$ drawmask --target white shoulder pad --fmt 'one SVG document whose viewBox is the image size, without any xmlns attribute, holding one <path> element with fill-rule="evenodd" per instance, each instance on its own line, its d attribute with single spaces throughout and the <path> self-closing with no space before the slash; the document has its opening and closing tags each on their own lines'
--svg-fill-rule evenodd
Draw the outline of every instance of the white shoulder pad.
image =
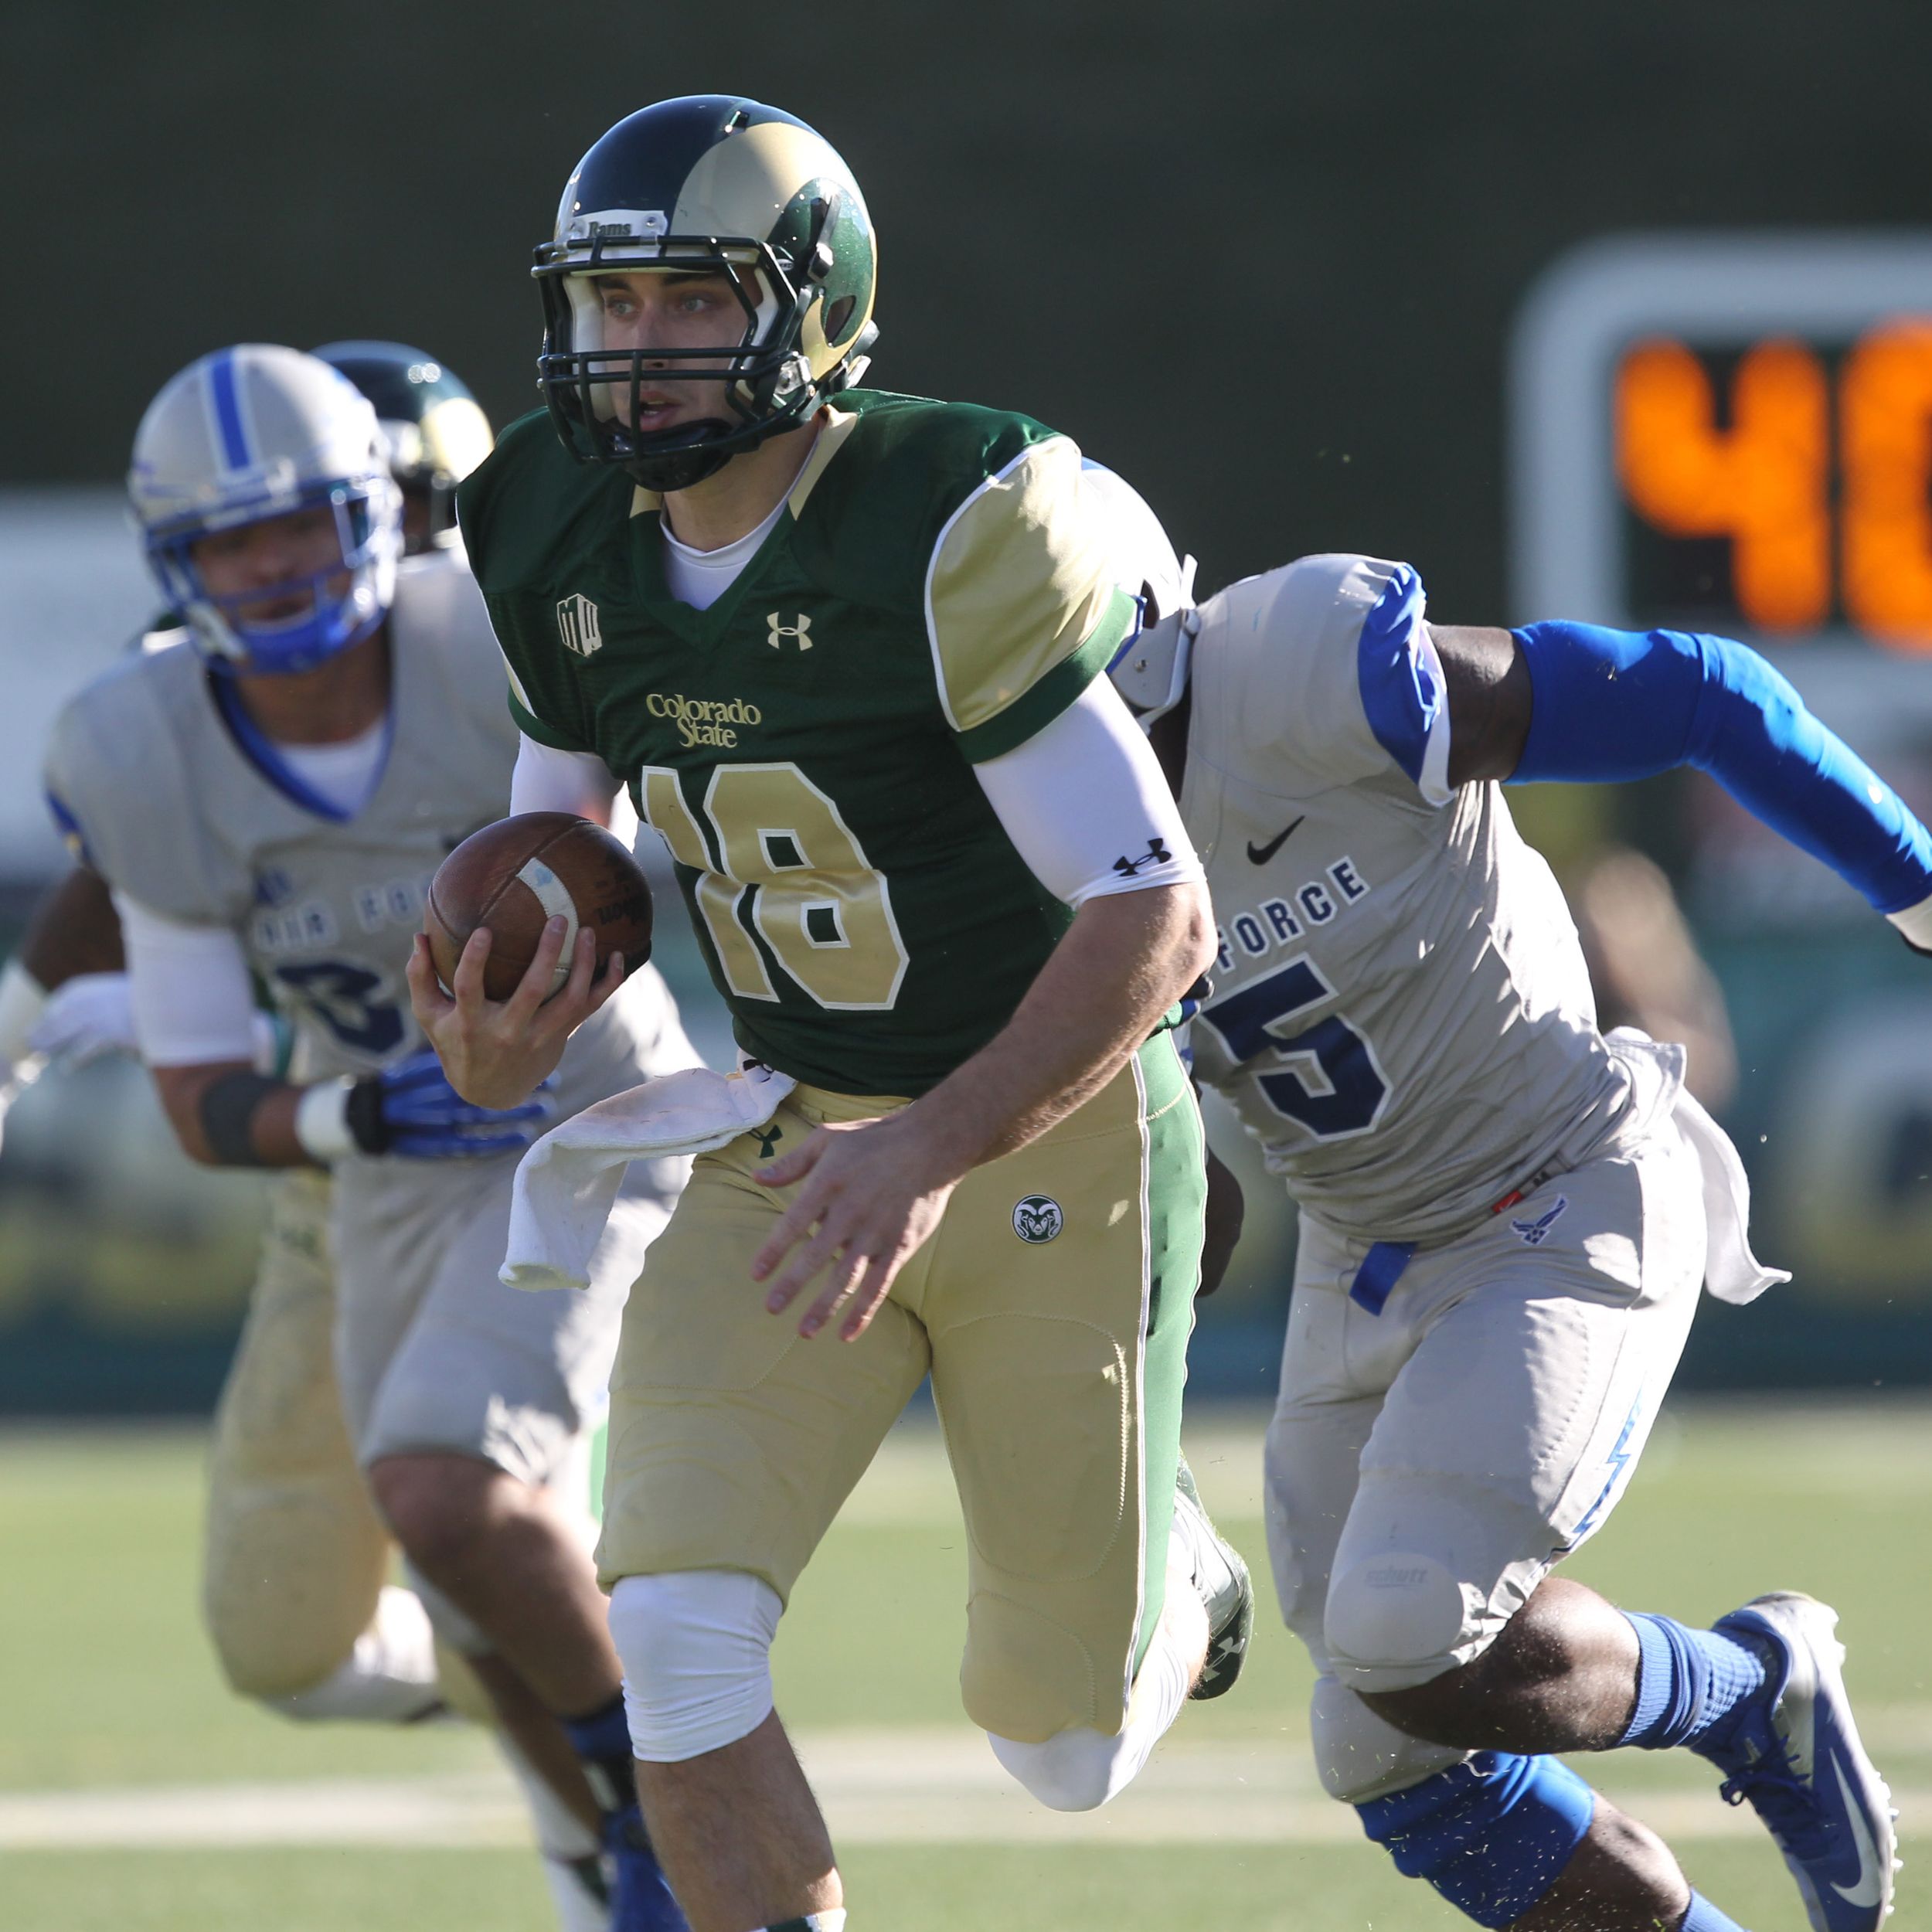
<svg viewBox="0 0 1932 1932">
<path fill-rule="evenodd" d="M 48 797 L 73 846 L 113 885 L 170 918 L 196 923 L 228 924 L 245 915 L 251 900 L 251 876 L 200 807 L 192 750 L 213 714 L 204 689 L 205 668 L 196 652 L 172 648 L 120 662 L 70 699 L 55 721 L 43 768 Z"/>
<path fill-rule="evenodd" d="M 389 620 L 397 648 L 416 651 L 433 662 L 452 702 L 468 717 L 481 721 L 489 734 L 513 750 L 517 736 L 506 705 L 504 662 L 482 594 L 461 549 L 450 546 L 406 559 L 400 568 L 396 596 Z"/>
<path fill-rule="evenodd" d="M 1349 553 L 1311 556 L 1230 586 L 1202 605 L 1192 662 L 1196 713 L 1189 751 L 1267 791 L 1291 794 L 1400 774 L 1430 805 L 1447 801 L 1447 716 L 1442 675 L 1423 618 L 1424 597 L 1420 578 L 1407 565 Z"/>
</svg>

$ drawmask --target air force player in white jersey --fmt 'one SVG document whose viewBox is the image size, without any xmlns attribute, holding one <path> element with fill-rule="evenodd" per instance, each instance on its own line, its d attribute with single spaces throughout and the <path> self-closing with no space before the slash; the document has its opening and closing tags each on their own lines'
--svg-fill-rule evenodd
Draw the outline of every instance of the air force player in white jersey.
<svg viewBox="0 0 1932 1932">
<path fill-rule="evenodd" d="M 1549 869 L 1515 834 L 1498 781 L 1615 781 L 1695 764 L 1773 827 L 1840 872 L 1920 949 L 1932 949 L 1932 841 L 1890 790 L 1818 722 L 1762 658 L 1723 638 L 1547 623 L 1513 632 L 1430 626 L 1414 570 L 1361 556 L 1321 556 L 1243 581 L 1132 640 L 1113 673 L 1149 727 L 1208 870 L 1223 940 L 1213 995 L 1191 1026 L 1196 1076 L 1228 1097 L 1301 1208 L 1295 1289 L 1267 1461 L 1270 1542 L 1284 1617 L 1317 1664 L 1311 1741 L 1325 1787 L 1358 1808 L 1369 1835 L 1480 1924 L 1527 1932 L 1736 1932 L 1733 1920 L 1689 1886 L 1662 1842 L 1602 1801 L 1553 1753 L 1682 1745 L 1707 1757 L 1771 1830 L 1819 1932 L 1872 1932 L 1891 1906 L 1894 1836 L 1887 1794 L 1854 1730 L 1829 1608 L 1791 1593 L 1761 1597 L 1707 1630 L 1620 1610 L 1552 1567 L 1600 1526 L 1620 1498 L 1679 1358 L 1701 1287 L 1743 1301 L 1774 1281 L 1746 1244 L 1743 1172 L 1727 1141 L 1683 1089 L 1682 1053 L 1633 1033 L 1600 1036 L 1577 936 Z"/>
<path fill-rule="evenodd" d="M 594 1260 L 587 1294 L 524 1294 L 498 1282 L 516 1158 L 543 1123 L 694 1058 L 661 980 L 647 967 L 568 1043 L 549 1097 L 501 1113 L 468 1106 L 448 1087 L 410 1018 L 403 978 L 429 876 L 452 845 L 506 811 L 516 743 L 487 615 L 458 550 L 401 561 L 400 507 L 373 409 L 335 369 L 291 349 L 251 344 L 201 359 L 162 389 L 138 433 L 130 491 L 162 591 L 188 620 L 196 648 L 152 652 L 118 665 L 73 699 L 55 725 L 46 774 L 56 814 L 114 893 L 124 934 L 138 1040 L 183 1147 L 206 1162 L 328 1172 L 337 1379 L 354 1452 L 441 1638 L 468 1657 L 524 1753 L 603 1835 L 615 1896 L 556 1890 L 567 1923 L 629 1932 L 676 1932 L 685 1923 L 657 1871 L 637 1814 L 616 1661 L 586 1544 L 556 1496 L 581 1478 L 581 1445 L 600 1413 L 622 1302 L 680 1178 L 671 1165 L 641 1164 Z M 255 1066 L 251 975 L 267 987 L 297 1042 L 290 1079 Z"/>
</svg>

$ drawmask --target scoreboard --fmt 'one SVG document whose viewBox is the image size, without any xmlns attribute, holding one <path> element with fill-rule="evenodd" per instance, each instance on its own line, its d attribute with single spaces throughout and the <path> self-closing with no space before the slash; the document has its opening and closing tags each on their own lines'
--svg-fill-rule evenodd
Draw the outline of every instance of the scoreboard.
<svg viewBox="0 0 1932 1932">
<path fill-rule="evenodd" d="M 1559 261 L 1532 289 L 1517 321 L 1509 362 L 1512 622 L 1563 617 L 1634 629 L 1670 627 L 1736 636 L 1763 651 L 1924 816 L 1932 817 L 1932 233 L 1842 231 L 1635 235 L 1595 242 Z M 1742 1078 L 1726 1117 L 1754 1182 L 1759 1251 L 1797 1274 L 1770 1322 L 1702 1318 L 1689 1360 L 1707 1379 L 1932 1379 L 1932 978 L 1852 891 L 1698 776 L 1676 775 L 1617 801 L 1621 828 L 1668 857 L 1730 1011 Z"/>
<path fill-rule="evenodd" d="M 1767 651 L 1827 716 L 1853 726 L 1932 720 L 1932 235 L 1842 233 L 1633 236 L 1591 244 L 1560 261 L 1532 290 L 1515 332 L 1510 365 L 1512 600 L 1516 621 L 1560 615 L 1636 628 L 1665 625 L 1739 635 Z"/>
</svg>

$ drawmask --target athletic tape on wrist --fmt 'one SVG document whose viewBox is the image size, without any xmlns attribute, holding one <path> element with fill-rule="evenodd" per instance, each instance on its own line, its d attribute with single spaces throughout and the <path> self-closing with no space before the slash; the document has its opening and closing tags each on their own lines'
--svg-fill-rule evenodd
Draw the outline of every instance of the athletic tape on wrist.
<svg viewBox="0 0 1932 1932">
<path fill-rule="evenodd" d="M 325 1167 L 359 1150 L 347 1118 L 349 1097 L 355 1083 L 345 1077 L 308 1086 L 298 1104 L 294 1130 L 298 1141 L 312 1160 Z"/>
<path fill-rule="evenodd" d="M 1932 952 L 1932 897 L 1915 905 L 1892 913 L 1886 917 L 1912 947 L 1920 951 Z"/>
</svg>

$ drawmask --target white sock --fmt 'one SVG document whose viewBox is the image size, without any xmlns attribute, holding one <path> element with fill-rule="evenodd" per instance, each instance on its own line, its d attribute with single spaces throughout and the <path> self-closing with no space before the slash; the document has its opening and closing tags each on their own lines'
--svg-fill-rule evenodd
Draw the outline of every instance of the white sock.
<svg viewBox="0 0 1932 1932">
<path fill-rule="evenodd" d="M 559 1932 L 611 1932 L 611 1908 L 607 1900 L 600 1898 L 588 1889 L 573 1863 L 546 1856 L 542 1860 L 543 1873 L 556 1916 Z"/>
<path fill-rule="evenodd" d="M 338 1720 L 397 1723 L 416 1720 L 430 1713 L 439 1702 L 434 1634 L 423 1606 L 413 1592 L 392 1585 L 382 1590 L 375 1616 L 342 1664 L 320 1683 L 294 1696 L 261 1699 L 266 1706 L 290 1718 L 306 1721 Z"/>
<path fill-rule="evenodd" d="M 1185 1703 L 1206 1645 L 1206 1612 L 1185 1570 L 1170 1564 L 1163 1613 L 1135 1679 L 1123 1730 L 1111 1736 L 1087 1726 L 1066 1730 L 1042 1743 L 1022 1743 L 988 1733 L 997 1759 L 1040 1803 L 1061 1811 L 1089 1810 L 1105 1804 L 1134 1780 Z"/>
<path fill-rule="evenodd" d="M 523 1794 L 543 1861 L 544 1874 L 557 1915 L 560 1932 L 609 1932 L 609 1906 L 587 1889 L 575 1866 L 599 1855 L 601 1848 L 597 1834 L 573 1814 L 508 1735 L 498 1731 L 495 1740 Z"/>
</svg>

